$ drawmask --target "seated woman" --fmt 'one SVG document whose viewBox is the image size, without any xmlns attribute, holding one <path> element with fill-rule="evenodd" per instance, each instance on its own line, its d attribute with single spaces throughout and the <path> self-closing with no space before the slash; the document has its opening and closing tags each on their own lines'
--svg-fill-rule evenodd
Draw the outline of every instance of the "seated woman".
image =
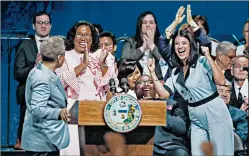
<svg viewBox="0 0 249 156">
<path fill-rule="evenodd" d="M 160 80 L 164 79 L 163 78 L 159 62 L 162 58 L 160 54 L 157 46 L 160 34 L 158 27 L 157 21 L 155 16 L 152 12 L 148 11 L 146 11 L 139 16 L 137 21 L 136 32 L 135 36 L 129 39 L 130 42 L 125 42 L 123 46 L 122 53 L 122 57 L 120 58 L 127 59 L 133 59 L 140 62 L 140 63 L 143 68 L 143 73 L 141 74 L 147 74 L 148 76 L 149 72 L 147 66 L 146 66 L 148 58 L 154 58 L 156 61 L 156 74 L 159 79 Z"/>
<path fill-rule="evenodd" d="M 135 83 L 137 79 L 137 78 L 141 76 L 143 72 L 143 69 L 139 62 L 135 60 L 129 59 L 121 59 L 118 63 L 118 79 L 120 83 L 122 78 L 127 78 L 128 82 L 129 90 L 127 93 L 127 94 L 131 95 L 136 98 L 137 98 L 135 93 L 134 91 L 135 87 Z"/>
</svg>

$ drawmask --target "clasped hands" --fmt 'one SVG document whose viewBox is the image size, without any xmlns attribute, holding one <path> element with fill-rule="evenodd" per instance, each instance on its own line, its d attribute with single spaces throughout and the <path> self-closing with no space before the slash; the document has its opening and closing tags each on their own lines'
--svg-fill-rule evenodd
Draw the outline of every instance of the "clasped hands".
<svg viewBox="0 0 249 156">
<path fill-rule="evenodd" d="M 153 50 L 155 46 L 154 42 L 155 30 L 149 29 L 145 32 L 147 33 L 143 33 L 142 35 L 143 43 L 142 48 L 143 50 L 142 50 L 144 53 L 144 50 L 148 49 L 152 50 L 151 51 Z"/>
</svg>

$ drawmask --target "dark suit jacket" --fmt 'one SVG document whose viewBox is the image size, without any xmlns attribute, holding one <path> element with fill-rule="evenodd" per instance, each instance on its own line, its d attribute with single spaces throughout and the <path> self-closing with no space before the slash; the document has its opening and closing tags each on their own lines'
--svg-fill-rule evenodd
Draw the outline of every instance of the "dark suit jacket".
<svg viewBox="0 0 249 156">
<path fill-rule="evenodd" d="M 235 107 L 239 109 L 240 109 L 241 105 L 239 103 L 238 99 L 237 99 L 235 90 L 234 81 L 230 82 L 232 83 L 231 94 L 230 98 L 230 102 L 228 103 L 232 104 L 230 105 Z"/>
<path fill-rule="evenodd" d="M 233 125 L 235 129 L 235 133 L 237 133 L 243 141 L 243 142 L 247 142 L 246 141 L 248 134 L 248 130 L 247 115 L 245 111 L 239 109 L 232 106 L 228 105 L 228 107 L 233 123 Z"/>
<path fill-rule="evenodd" d="M 14 79 L 19 82 L 19 83 L 16 90 L 16 94 L 17 104 L 21 104 L 21 105 L 25 104 L 25 88 L 26 80 L 31 69 L 34 67 L 38 51 L 37 45 L 35 40 L 34 36 L 30 36 L 31 39 L 29 40 L 23 40 L 18 49 L 16 53 L 15 59 L 14 62 Z"/>
<path fill-rule="evenodd" d="M 167 106 L 172 106 L 173 110 L 167 110 L 166 118 L 167 122 L 167 126 L 156 126 L 155 131 L 153 152 L 157 154 L 166 155 L 167 155 L 167 150 L 171 150 L 180 149 L 186 150 L 187 153 L 189 151 L 188 150 L 186 146 L 186 141 L 187 129 L 186 122 L 187 118 L 183 110 L 179 107 L 181 104 L 176 103 L 176 101 L 168 99 L 167 102 Z"/>
<path fill-rule="evenodd" d="M 133 38 L 128 38 L 126 42 L 124 44 L 122 50 L 122 59 L 131 59 L 139 61 L 143 56 L 143 54 L 139 48 L 136 48 L 136 43 Z M 159 62 L 160 58 L 162 58 L 161 54 L 160 54 L 157 46 L 155 46 L 155 47 L 151 52 L 151 53 L 155 60 L 155 72 L 159 80 L 163 80 L 163 78 L 160 65 Z"/>
</svg>

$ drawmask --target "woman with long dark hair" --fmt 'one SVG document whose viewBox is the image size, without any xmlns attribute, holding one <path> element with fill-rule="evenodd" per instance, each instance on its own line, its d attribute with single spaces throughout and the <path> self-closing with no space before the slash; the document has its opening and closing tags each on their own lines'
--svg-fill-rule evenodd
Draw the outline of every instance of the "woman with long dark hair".
<svg viewBox="0 0 249 156">
<path fill-rule="evenodd" d="M 173 69 L 170 77 L 168 78 L 164 87 L 159 83 L 155 73 L 153 61 L 149 61 L 148 67 L 151 73 L 159 97 L 168 98 L 176 91 L 182 96 L 188 105 L 189 116 L 191 121 L 191 147 L 192 155 L 204 155 L 200 148 L 202 143 L 207 140 L 212 142 L 215 148 L 215 155 L 233 155 L 234 151 L 234 141 L 232 120 L 225 103 L 219 96 L 216 85 L 223 85 L 227 83 L 222 72 L 213 60 L 209 52 L 208 47 L 198 47 L 194 38 L 191 33 L 184 29 L 174 34 L 172 45 L 172 60 L 175 68 Z M 199 55 L 201 51 L 205 55 L 203 56 Z"/>
<path fill-rule="evenodd" d="M 147 64 L 148 58 L 155 58 L 156 62 L 156 72 L 157 76 L 161 81 L 163 78 L 159 62 L 162 58 L 157 46 L 160 35 L 159 29 L 158 28 L 158 24 L 155 16 L 152 12 L 148 11 L 146 11 L 139 16 L 137 20 L 136 31 L 136 33 L 134 37 L 127 39 L 130 41 L 124 43 L 122 51 L 122 58 L 127 59 L 133 59 L 139 61 L 139 62 L 143 68 L 143 73 L 141 74 L 149 74 L 148 67 L 147 69 Z"/>
</svg>

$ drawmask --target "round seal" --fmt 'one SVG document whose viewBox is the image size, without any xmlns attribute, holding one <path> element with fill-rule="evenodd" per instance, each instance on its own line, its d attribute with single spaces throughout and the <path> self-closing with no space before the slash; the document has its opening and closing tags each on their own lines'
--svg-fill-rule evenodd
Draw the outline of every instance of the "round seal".
<svg viewBox="0 0 249 156">
<path fill-rule="evenodd" d="M 137 127 L 141 119 L 141 114 L 142 114 L 140 105 L 136 99 L 130 95 L 125 94 L 121 94 L 111 98 L 107 103 L 104 110 L 104 118 L 107 125 L 113 130 L 117 132 L 123 133 L 131 131 Z"/>
</svg>

